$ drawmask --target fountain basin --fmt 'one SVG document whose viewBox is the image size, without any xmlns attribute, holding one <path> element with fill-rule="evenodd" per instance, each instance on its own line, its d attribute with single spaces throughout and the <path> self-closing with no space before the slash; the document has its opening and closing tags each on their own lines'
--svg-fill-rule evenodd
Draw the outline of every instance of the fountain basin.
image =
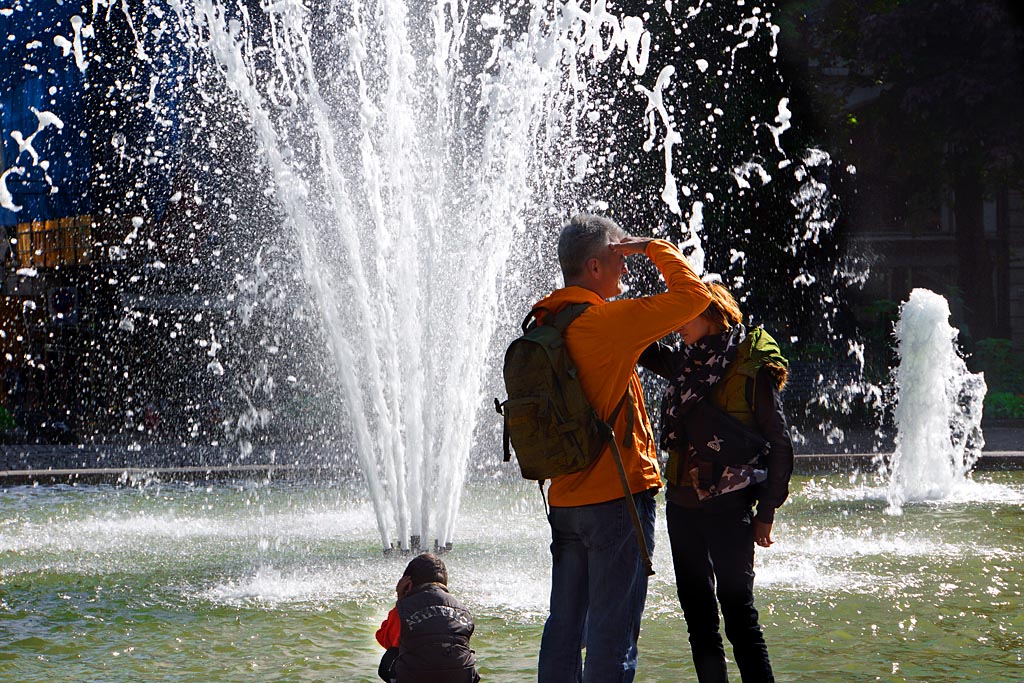
<svg viewBox="0 0 1024 683">
<path fill-rule="evenodd" d="M 56 669 L 69 680 L 321 680 L 374 681 L 379 649 L 372 634 L 392 604 L 394 584 L 408 558 L 381 556 L 371 503 L 351 487 L 322 482 L 151 484 L 132 487 L 87 486 L 9 487 L 0 494 L 4 512 L 0 540 L 0 679 L 48 682 Z M 1024 471 L 977 472 L 970 488 L 954 500 L 906 505 L 902 516 L 886 515 L 885 489 L 865 475 L 798 476 L 777 522 L 775 546 L 757 553 L 758 604 L 779 679 L 924 681 L 1003 680 L 1023 664 L 1024 631 L 1021 575 L 1024 569 Z M 478 628 L 473 641 L 486 681 L 522 681 L 533 677 L 549 587 L 548 532 L 535 486 L 528 482 L 492 479 L 468 483 L 455 548 L 446 557 L 455 593 L 474 611 Z M 685 647 L 685 625 L 676 602 L 663 515 L 659 515 L 655 569 L 641 639 L 640 681 L 674 681 L 694 678 Z"/>
</svg>

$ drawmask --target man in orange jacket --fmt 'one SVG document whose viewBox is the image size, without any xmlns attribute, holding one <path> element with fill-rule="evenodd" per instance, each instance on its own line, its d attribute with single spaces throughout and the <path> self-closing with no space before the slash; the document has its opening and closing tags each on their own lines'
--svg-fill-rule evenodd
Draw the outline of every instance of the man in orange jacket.
<svg viewBox="0 0 1024 683">
<path fill-rule="evenodd" d="M 657 454 L 635 364 L 646 347 L 701 314 L 712 298 L 677 247 L 666 241 L 631 237 L 609 218 L 579 214 L 562 228 L 557 251 L 565 285 L 536 304 L 553 314 L 569 304 L 592 303 L 566 330 L 566 346 L 577 367 L 584 392 L 602 419 L 609 419 L 628 388 L 631 395 L 612 425 L 649 548 L 653 551 L 654 497 L 661 485 Z M 543 631 L 538 670 L 538 683 L 633 681 L 637 663 L 637 642 L 648 583 L 610 447 L 587 470 L 555 478 L 549 487 L 552 565 L 550 612 Z M 625 291 L 620 278 L 628 272 L 624 257 L 644 253 L 661 272 L 669 291 L 647 297 L 609 301 Z M 585 668 L 580 650 L 587 648 Z"/>
</svg>

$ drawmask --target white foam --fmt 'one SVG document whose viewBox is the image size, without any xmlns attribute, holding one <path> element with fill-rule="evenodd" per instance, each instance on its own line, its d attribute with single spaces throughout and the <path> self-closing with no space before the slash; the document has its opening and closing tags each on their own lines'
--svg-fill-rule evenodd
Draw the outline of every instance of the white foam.
<svg viewBox="0 0 1024 683">
<path fill-rule="evenodd" d="M 789 98 L 781 98 L 778 104 L 777 114 L 775 120 L 775 125 L 767 124 L 772 134 L 777 149 L 780 153 L 784 153 L 781 144 L 781 137 L 784 132 L 791 128 L 791 124 L 792 114 L 788 107 L 789 102 Z"/>
<path fill-rule="evenodd" d="M 645 95 L 648 101 L 644 116 L 649 135 L 642 148 L 646 151 L 653 149 L 659 130 L 659 121 L 664 130 L 661 143 L 664 157 L 664 182 L 661 198 L 673 214 L 680 216 L 681 212 L 678 201 L 678 185 L 672 170 L 673 166 L 672 148 L 682 142 L 682 137 L 669 113 L 664 97 L 664 91 L 668 87 L 675 72 L 675 66 L 667 65 L 660 72 L 652 89 L 648 89 L 639 83 L 634 86 L 635 90 Z"/>
<path fill-rule="evenodd" d="M 361 571 L 354 571 L 350 568 L 299 569 L 286 571 L 278 570 L 270 566 L 260 566 L 253 574 L 235 579 L 229 579 L 199 591 L 196 597 L 217 603 L 236 606 L 253 603 L 263 606 L 294 605 L 298 603 L 323 603 L 348 599 L 364 600 L 373 595 L 366 584 L 369 577 L 373 575 L 365 566 L 357 566 Z M 381 590 L 376 595 L 386 595 L 385 591 Z"/>
</svg>

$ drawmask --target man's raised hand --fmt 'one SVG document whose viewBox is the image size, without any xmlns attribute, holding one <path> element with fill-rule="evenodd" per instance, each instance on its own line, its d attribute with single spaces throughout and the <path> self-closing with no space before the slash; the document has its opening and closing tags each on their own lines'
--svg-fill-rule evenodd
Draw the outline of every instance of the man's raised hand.
<svg viewBox="0 0 1024 683">
<path fill-rule="evenodd" d="M 613 242 L 608 246 L 615 252 L 625 256 L 645 253 L 647 245 L 653 240 L 649 238 L 635 237 L 627 235 L 617 242 Z"/>
</svg>

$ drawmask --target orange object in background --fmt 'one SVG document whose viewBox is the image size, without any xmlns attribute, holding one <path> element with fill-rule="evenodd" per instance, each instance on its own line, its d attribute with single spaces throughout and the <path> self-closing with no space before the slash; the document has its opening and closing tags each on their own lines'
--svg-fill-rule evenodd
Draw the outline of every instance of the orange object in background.
<svg viewBox="0 0 1024 683">
<path fill-rule="evenodd" d="M 16 229 L 17 247 L 17 260 L 19 268 L 52 268 L 80 264 L 89 264 L 92 260 L 92 215 L 82 215 L 51 220 L 26 222 L 18 224 Z"/>
</svg>

